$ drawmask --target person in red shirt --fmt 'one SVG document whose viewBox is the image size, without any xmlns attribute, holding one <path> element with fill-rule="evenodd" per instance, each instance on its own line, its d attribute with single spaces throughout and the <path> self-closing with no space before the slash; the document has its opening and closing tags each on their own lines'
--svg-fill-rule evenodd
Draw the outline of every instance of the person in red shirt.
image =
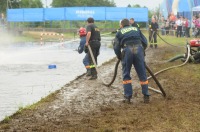
<svg viewBox="0 0 200 132">
<path fill-rule="evenodd" d="M 185 20 L 186 34 L 185 32 L 186 37 L 190 37 L 190 22 L 186 17 Z"/>
</svg>

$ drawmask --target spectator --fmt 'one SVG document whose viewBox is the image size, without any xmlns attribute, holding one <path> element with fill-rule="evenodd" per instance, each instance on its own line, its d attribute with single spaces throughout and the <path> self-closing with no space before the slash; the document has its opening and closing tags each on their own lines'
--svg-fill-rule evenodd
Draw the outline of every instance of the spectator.
<svg viewBox="0 0 200 132">
<path fill-rule="evenodd" d="M 158 18 L 155 12 L 152 16 L 152 20 L 154 17 L 155 21 L 158 21 Z"/>
<path fill-rule="evenodd" d="M 190 37 L 190 22 L 186 17 L 185 19 L 186 19 L 185 23 L 186 31 L 186 35 L 185 33 L 186 37 Z"/>
<path fill-rule="evenodd" d="M 169 17 L 170 25 L 170 29 L 175 29 L 175 26 L 176 18 L 173 12 L 172 12 Z"/>
<path fill-rule="evenodd" d="M 170 24 L 169 19 L 167 19 L 165 25 L 166 36 L 167 35 L 169 35 Z"/>
<path fill-rule="evenodd" d="M 182 17 L 182 36 L 185 37 L 186 31 L 186 21 L 184 17 Z"/>
<path fill-rule="evenodd" d="M 175 22 L 176 20 L 176 18 L 173 12 L 170 14 L 169 20 L 170 18 L 170 22 Z"/>
<path fill-rule="evenodd" d="M 5 23 L 5 19 L 4 21 L 5 17 L 4 19 L 4 15 L 5 14 L 1 13 L 1 25 L 4 25 Z"/>
<path fill-rule="evenodd" d="M 193 21 L 193 22 L 195 26 L 195 30 L 193 34 L 196 38 L 199 34 L 200 32 L 200 19 L 196 16 Z"/>
<path fill-rule="evenodd" d="M 195 25 L 194 22 L 196 18 L 197 17 L 193 16 L 191 24 L 192 32 L 193 33 L 195 29 Z"/>
<path fill-rule="evenodd" d="M 161 30 L 162 35 L 165 35 L 165 25 L 166 23 L 163 15 L 161 18 L 161 21 L 159 22 L 159 26 Z"/>
<path fill-rule="evenodd" d="M 181 38 L 182 30 L 182 26 L 183 22 L 182 24 L 182 19 L 183 18 L 179 17 L 178 18 L 176 21 L 176 25 L 177 33 L 176 35 L 178 38 L 179 34 Z"/>
</svg>

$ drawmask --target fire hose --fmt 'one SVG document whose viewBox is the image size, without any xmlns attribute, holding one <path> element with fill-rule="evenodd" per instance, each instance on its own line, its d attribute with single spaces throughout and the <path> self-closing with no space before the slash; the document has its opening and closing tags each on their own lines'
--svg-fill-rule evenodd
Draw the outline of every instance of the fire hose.
<svg viewBox="0 0 200 132">
<path fill-rule="evenodd" d="M 171 46 L 178 47 L 185 47 L 183 46 L 179 46 L 171 44 L 166 41 L 157 33 L 156 32 L 157 35 L 162 41 Z"/>
<path fill-rule="evenodd" d="M 106 83 L 104 79 L 101 77 L 100 72 L 97 66 L 93 53 L 90 46 L 89 44 L 88 47 L 93 63 L 95 66 L 95 68 L 98 74 L 97 74 L 99 78 L 100 78 L 103 83 L 103 85 L 108 86 L 106 87 L 110 87 L 115 80 L 116 78 L 118 66 L 120 62 L 120 60 L 118 60 L 115 66 L 115 70 L 114 75 L 110 83 Z"/>
<path fill-rule="evenodd" d="M 179 59 L 185 58 L 185 54 L 181 54 L 183 55 L 178 55 L 168 60 L 167 62 L 172 62 Z"/>
<path fill-rule="evenodd" d="M 179 65 L 169 67 L 159 71 L 154 74 L 156 76 L 158 74 L 167 70 L 175 68 L 180 67 L 186 64 L 188 61 L 191 55 L 190 52 L 190 47 L 187 43 L 186 47 L 187 45 L 187 57 L 184 63 L 183 63 Z M 149 77 L 147 78 L 149 79 L 153 77 L 151 76 Z"/>
<path fill-rule="evenodd" d="M 91 55 L 92 60 L 95 66 L 96 70 L 98 74 L 98 76 L 105 86 L 110 87 L 112 85 L 116 78 L 118 66 L 120 62 L 119 58 L 116 64 L 115 67 L 114 75 L 110 83 L 106 83 L 102 77 L 101 78 L 100 72 L 98 68 L 95 60 L 94 57 L 93 53 L 91 49 L 90 45 L 88 45 L 88 48 Z M 160 91 L 157 90 L 153 88 L 149 88 L 149 89 L 162 94 L 165 98 L 166 96 L 166 94 L 164 90 L 159 82 L 153 73 L 150 69 L 146 64 L 145 62 L 145 66 L 147 70 L 150 74 L 156 83 L 160 90 Z"/>
<path fill-rule="evenodd" d="M 175 66 L 169 67 L 160 71 L 159 71 L 154 74 L 153 73 L 150 69 L 146 64 L 145 62 L 145 67 L 150 74 L 150 75 L 152 75 L 147 78 L 148 80 L 152 78 L 153 78 L 160 90 L 160 91 L 157 90 L 150 87 L 149 88 L 149 89 L 162 94 L 165 98 L 166 94 L 164 90 L 159 82 L 155 76 L 162 72 L 163 72 L 170 69 L 180 67 L 186 64 L 188 61 L 190 57 L 191 56 L 190 51 L 191 50 L 189 45 L 187 43 L 187 58 L 183 64 Z M 106 83 L 103 79 L 99 73 L 100 73 L 97 67 L 97 65 L 94 58 L 92 51 L 90 46 L 88 46 L 89 51 L 91 55 L 92 59 L 93 62 L 97 71 L 99 77 L 102 81 L 104 85 L 108 87 L 112 85 L 116 78 L 118 66 L 120 62 L 120 60 L 118 60 L 115 66 L 114 76 L 113 77 L 110 83 Z M 173 45 L 167 42 L 161 37 L 160 36 L 160 35 L 156 33 L 161 39 L 169 45 L 176 47 L 182 47 L 184 46 L 179 46 Z M 153 36 L 155 32 L 153 32 L 152 35 Z"/>
</svg>

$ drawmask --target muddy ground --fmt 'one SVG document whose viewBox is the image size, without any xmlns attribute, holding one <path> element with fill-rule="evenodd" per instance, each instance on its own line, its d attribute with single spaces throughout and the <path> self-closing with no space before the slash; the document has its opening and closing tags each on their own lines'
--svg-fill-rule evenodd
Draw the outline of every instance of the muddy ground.
<svg viewBox="0 0 200 132">
<path fill-rule="evenodd" d="M 72 131 L 83 131 L 87 132 L 100 131 L 110 132 L 115 131 L 156 131 L 161 132 L 178 131 L 183 132 L 200 131 L 200 89 L 199 85 L 200 75 L 200 64 L 186 64 L 185 66 L 167 71 L 160 74 L 157 77 L 166 92 L 167 97 L 163 99 L 163 96 L 150 90 L 151 96 L 149 104 L 144 104 L 138 79 L 133 69 L 133 74 L 134 97 L 130 104 L 122 103 L 123 93 L 121 73 L 121 65 L 119 66 L 117 78 L 112 87 L 107 87 L 103 85 L 100 79 L 96 80 L 88 80 L 85 75 L 79 77 L 75 80 L 64 86 L 59 90 L 49 96 L 38 103 L 19 111 L 15 114 L 0 123 L 0 131 L 61 131 L 65 132 Z M 183 62 L 179 61 L 169 63 L 165 61 L 177 53 L 181 53 L 182 51 L 169 46 L 162 46 L 157 49 L 148 49 L 146 57 L 147 63 L 154 72 L 158 71 L 169 66 L 181 64 Z M 114 59 L 100 66 L 101 76 L 108 82 L 111 80 L 115 64 L 117 60 Z M 152 87 L 158 89 L 156 85 L 152 79 L 150 79 L 148 84 Z"/>
</svg>

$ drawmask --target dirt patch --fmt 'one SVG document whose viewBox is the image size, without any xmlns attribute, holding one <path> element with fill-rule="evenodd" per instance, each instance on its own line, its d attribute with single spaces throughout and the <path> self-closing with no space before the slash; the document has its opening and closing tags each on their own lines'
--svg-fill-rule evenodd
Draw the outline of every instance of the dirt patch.
<svg viewBox="0 0 200 132">
<path fill-rule="evenodd" d="M 32 107 L 25 109 L 15 114 L 8 119 L 1 122 L 0 125 L 0 131 L 88 131 L 104 131 L 108 132 L 115 131 L 200 131 L 200 111 L 199 113 L 200 106 L 199 104 L 200 100 L 200 90 L 198 85 L 200 77 L 199 74 L 200 69 L 198 64 L 188 64 L 187 65 L 164 72 L 157 76 L 166 92 L 167 97 L 163 98 L 160 94 L 150 91 L 151 95 L 151 99 L 150 104 L 144 104 L 138 79 L 134 70 L 132 70 L 134 91 L 134 98 L 130 104 L 122 104 L 123 94 L 121 71 L 121 64 L 118 69 L 118 75 L 112 87 L 107 87 L 102 84 L 100 79 L 95 81 L 87 80 L 87 77 L 83 75 L 63 87 L 40 102 Z M 147 63 L 154 72 L 173 65 L 182 64 L 178 61 L 171 63 L 166 63 L 167 56 L 170 54 L 174 54 L 178 51 L 171 49 L 175 47 L 161 46 L 157 49 L 149 49 L 146 54 L 147 54 L 146 59 Z M 117 60 L 114 59 L 100 67 L 102 77 L 107 81 L 111 80 L 115 64 Z M 150 86 L 156 88 L 157 87 L 153 80 L 150 80 Z"/>
</svg>

